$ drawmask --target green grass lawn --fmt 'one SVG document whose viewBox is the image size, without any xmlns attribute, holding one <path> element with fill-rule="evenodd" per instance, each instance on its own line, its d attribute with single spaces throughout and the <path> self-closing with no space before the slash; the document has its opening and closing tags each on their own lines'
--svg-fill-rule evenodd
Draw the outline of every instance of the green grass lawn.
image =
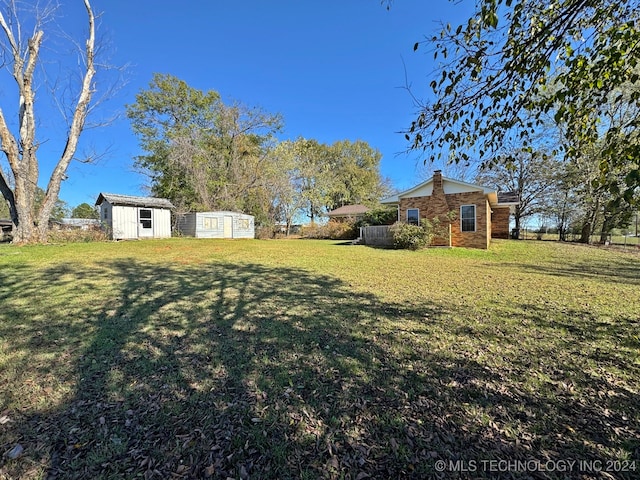
<svg viewBox="0 0 640 480">
<path fill-rule="evenodd" d="M 416 252 L 378 249 L 323 241 L 237 241 L 173 239 L 169 240 L 23 247 L 0 245 L 0 455 L 18 444 L 25 449 L 19 458 L 0 457 L 0 478 L 280 478 L 638 478 L 640 467 L 640 255 L 552 242 L 495 241 L 490 250 L 434 249 Z M 523 461 L 504 472 L 504 460 Z M 560 462 L 581 461 L 560 472 Z M 474 472 L 452 472 L 463 467 Z"/>
</svg>

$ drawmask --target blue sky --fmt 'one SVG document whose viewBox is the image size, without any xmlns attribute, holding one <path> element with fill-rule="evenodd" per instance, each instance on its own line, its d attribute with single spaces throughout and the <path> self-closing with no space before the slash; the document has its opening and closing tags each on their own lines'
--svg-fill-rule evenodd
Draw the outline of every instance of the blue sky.
<svg viewBox="0 0 640 480">
<path fill-rule="evenodd" d="M 407 128 L 414 116 L 415 106 L 405 87 L 408 81 L 415 96 L 426 97 L 434 58 L 425 49 L 413 52 L 414 43 L 437 30 L 440 22 L 461 23 L 471 14 L 473 1 L 453 2 L 446 0 L 395 0 L 389 11 L 377 0 L 234 0 L 186 0 L 182 2 L 163 0 L 94 0 L 94 9 L 101 13 L 99 36 L 104 36 L 111 64 L 128 66 L 124 76 L 125 82 L 116 94 L 99 108 L 96 119 L 124 112 L 124 104 L 133 103 L 136 92 L 147 87 L 154 72 L 173 74 L 197 89 L 218 91 L 226 102 L 235 100 L 284 116 L 284 130 L 280 138 L 313 138 L 326 144 L 345 139 L 366 141 L 382 153 L 381 172 L 392 180 L 396 188 L 407 189 L 418 181 L 416 165 L 421 163 L 420 153 L 405 153 L 407 143 L 400 131 Z M 87 130 L 81 141 L 80 152 L 92 151 L 104 153 L 96 164 L 72 163 L 59 196 L 71 206 L 84 202 L 92 203 L 100 191 L 144 196 L 146 179 L 133 170 L 133 158 L 142 152 L 124 115 L 105 128 Z M 44 187 L 57 153 L 61 150 L 60 135 L 65 130 L 44 101 L 36 106 L 43 118 L 38 137 L 46 140 L 40 150 L 41 183 Z M 63 0 L 61 25 L 81 33 L 85 19 L 81 0 Z M 1 93 L 12 93 L 5 80 L 0 80 Z M 6 116 L 11 103 L 1 104 Z"/>
</svg>

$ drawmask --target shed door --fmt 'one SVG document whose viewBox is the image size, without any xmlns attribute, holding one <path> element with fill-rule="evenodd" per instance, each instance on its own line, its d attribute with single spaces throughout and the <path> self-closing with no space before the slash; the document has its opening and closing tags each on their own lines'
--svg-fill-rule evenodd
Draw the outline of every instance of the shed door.
<svg viewBox="0 0 640 480">
<path fill-rule="evenodd" d="M 153 237 L 153 217 L 151 209 L 146 209 L 140 208 L 138 215 L 139 215 L 138 222 L 138 236 L 141 238 L 146 238 Z"/>
<path fill-rule="evenodd" d="M 233 238 L 233 217 L 231 216 L 224 216 L 223 231 L 223 238 Z"/>
</svg>

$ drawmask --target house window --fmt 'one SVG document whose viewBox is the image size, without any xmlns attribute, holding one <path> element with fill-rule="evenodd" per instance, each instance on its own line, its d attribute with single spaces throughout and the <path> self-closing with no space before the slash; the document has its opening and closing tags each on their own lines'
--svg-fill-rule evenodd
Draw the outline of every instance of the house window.
<svg viewBox="0 0 640 480">
<path fill-rule="evenodd" d="M 140 222 L 142 226 L 142 228 L 147 229 L 151 229 L 152 227 L 152 211 L 149 209 L 140 209 L 139 212 Z"/>
<path fill-rule="evenodd" d="M 476 205 L 463 205 L 460 207 L 461 227 L 461 232 L 476 232 Z"/>
<path fill-rule="evenodd" d="M 407 212 L 407 222 L 408 224 L 419 225 L 419 209 L 408 209 Z"/>
<path fill-rule="evenodd" d="M 241 229 L 248 230 L 249 228 L 249 219 L 238 219 L 238 227 Z"/>
<path fill-rule="evenodd" d="M 104 220 L 107 220 L 108 218 L 108 211 L 106 207 L 102 209 L 103 215 Z"/>
<path fill-rule="evenodd" d="M 218 219 L 214 217 L 204 217 L 203 221 L 203 225 L 204 229 L 209 230 L 218 229 Z"/>
</svg>

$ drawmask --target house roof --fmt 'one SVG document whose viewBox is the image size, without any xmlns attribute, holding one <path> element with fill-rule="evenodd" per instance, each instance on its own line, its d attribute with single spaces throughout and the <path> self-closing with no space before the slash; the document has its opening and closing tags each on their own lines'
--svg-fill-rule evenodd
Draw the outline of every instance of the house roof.
<svg viewBox="0 0 640 480">
<path fill-rule="evenodd" d="M 497 194 L 498 200 L 498 204 L 509 205 L 515 205 L 520 204 L 518 194 L 515 192 L 498 192 Z"/>
<path fill-rule="evenodd" d="M 517 195 L 513 192 L 498 192 L 494 189 L 487 187 L 449 178 L 442 176 L 443 187 L 445 188 L 445 193 L 454 193 L 476 191 L 481 191 L 486 195 L 489 201 L 490 205 L 496 206 L 501 205 L 508 206 L 517 205 L 519 202 Z M 420 190 L 427 191 L 432 188 L 433 178 L 432 178 L 407 190 L 390 197 L 384 199 L 379 203 L 389 205 L 399 204 L 401 198 L 410 198 L 413 196 L 422 196 L 415 194 L 424 192 Z"/>
<path fill-rule="evenodd" d="M 95 205 L 99 205 L 106 201 L 113 205 L 134 206 L 154 208 L 174 208 L 173 204 L 168 199 L 153 197 L 142 197 L 116 194 L 106 193 L 100 193 L 96 201 Z"/>
<path fill-rule="evenodd" d="M 178 213 L 177 216 L 196 215 L 218 215 L 216 216 L 225 215 L 238 216 L 254 218 L 254 215 L 246 214 L 242 212 L 231 211 L 225 210 L 217 210 L 215 211 L 206 211 L 190 212 Z"/>
<path fill-rule="evenodd" d="M 484 194 L 489 196 L 489 200 L 492 205 L 498 203 L 496 190 L 483 186 L 457 180 L 442 176 L 443 187 L 445 185 L 445 193 L 450 193 L 446 191 L 446 187 L 449 187 L 453 189 L 457 192 L 468 191 L 482 191 Z M 381 204 L 398 204 L 401 198 L 409 198 L 421 190 L 426 189 L 433 183 L 433 177 L 428 180 L 417 185 L 407 190 L 390 197 L 381 200 Z"/>
<path fill-rule="evenodd" d="M 330 217 L 337 216 L 350 216 L 363 214 L 369 211 L 370 209 L 363 205 L 346 205 L 341 207 L 340 207 L 329 212 L 326 214 Z"/>
</svg>

